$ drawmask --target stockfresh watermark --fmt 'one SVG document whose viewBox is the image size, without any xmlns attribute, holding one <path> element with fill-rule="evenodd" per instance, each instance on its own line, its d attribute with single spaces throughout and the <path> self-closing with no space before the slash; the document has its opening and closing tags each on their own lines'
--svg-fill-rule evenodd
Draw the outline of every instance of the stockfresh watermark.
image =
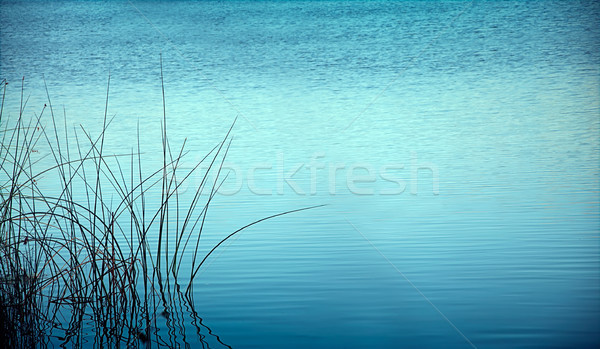
<svg viewBox="0 0 600 349">
<path fill-rule="evenodd" d="M 191 190 L 195 190 L 203 183 L 215 183 L 216 194 L 230 196 L 243 192 L 261 196 L 282 195 L 296 195 L 303 196 L 352 194 L 364 196 L 375 195 L 439 195 L 440 172 L 435 163 L 419 159 L 417 152 L 410 152 L 407 162 L 393 162 L 376 164 L 365 162 L 342 162 L 329 160 L 326 154 L 321 152 L 314 153 L 307 161 L 300 161 L 286 157 L 285 152 L 278 152 L 272 161 L 263 161 L 255 163 L 238 163 L 226 160 L 222 164 L 210 166 L 200 166 L 179 187 L 179 192 L 184 193 Z M 194 167 L 183 164 L 176 170 L 182 174 Z M 212 193 L 206 190 L 202 194 Z"/>
</svg>

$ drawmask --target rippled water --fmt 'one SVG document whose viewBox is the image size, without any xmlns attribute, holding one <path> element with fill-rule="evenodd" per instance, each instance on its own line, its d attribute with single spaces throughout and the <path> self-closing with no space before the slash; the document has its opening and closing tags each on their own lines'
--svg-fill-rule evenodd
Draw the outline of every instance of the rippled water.
<svg viewBox="0 0 600 349">
<path fill-rule="evenodd" d="M 102 125 L 108 72 L 111 76 L 109 114 L 116 114 L 105 146 L 115 154 L 134 148 L 138 119 L 142 126 L 142 144 L 149 167 L 161 163 L 160 126 L 162 111 L 159 55 L 163 57 L 168 122 L 171 142 L 180 144 L 186 137 L 191 165 L 223 138 L 236 116 L 235 138 L 228 156 L 230 174 L 207 220 L 207 236 L 214 240 L 247 223 L 280 211 L 316 204 L 329 206 L 260 223 L 232 240 L 202 273 L 195 289 L 198 314 L 223 341 L 235 348 L 394 348 L 401 347 L 506 348 L 592 347 L 600 343 L 599 166 L 600 7 L 595 1 L 374 1 L 28 2 L 0 2 L 0 75 L 10 82 L 6 100 L 18 99 L 20 78 L 24 75 L 30 113 L 38 112 L 45 101 L 44 76 L 54 105 L 65 107 L 69 125 L 82 125 L 93 131 Z"/>
</svg>

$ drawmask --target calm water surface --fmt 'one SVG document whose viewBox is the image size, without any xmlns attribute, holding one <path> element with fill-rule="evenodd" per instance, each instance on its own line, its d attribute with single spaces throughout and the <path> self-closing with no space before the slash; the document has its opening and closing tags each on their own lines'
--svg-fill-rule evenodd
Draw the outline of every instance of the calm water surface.
<svg viewBox="0 0 600 349">
<path fill-rule="evenodd" d="M 220 141 L 235 118 L 234 139 L 228 158 L 230 174 L 207 219 L 207 245 L 248 222 L 280 211 L 316 204 L 329 206 L 260 223 L 234 239 L 205 268 L 195 286 L 197 309 L 207 325 L 233 348 L 434 348 L 537 348 L 594 347 L 600 343 L 600 210 L 599 206 L 600 6 L 595 1 L 368 1 L 36 2 L 0 2 L 0 75 L 10 82 L 6 101 L 18 101 L 20 79 L 24 75 L 30 116 L 40 111 L 45 99 L 44 76 L 54 105 L 65 109 L 69 125 L 82 125 L 93 132 L 101 126 L 109 71 L 111 76 L 110 115 L 116 115 L 107 139 L 108 152 L 128 152 L 135 144 L 137 122 L 142 123 L 142 144 L 149 167 L 161 164 L 160 125 L 162 110 L 159 57 L 162 52 L 170 139 L 177 146 L 187 137 L 189 166 Z M 13 103 L 6 111 L 17 116 L 19 104 Z"/>
</svg>

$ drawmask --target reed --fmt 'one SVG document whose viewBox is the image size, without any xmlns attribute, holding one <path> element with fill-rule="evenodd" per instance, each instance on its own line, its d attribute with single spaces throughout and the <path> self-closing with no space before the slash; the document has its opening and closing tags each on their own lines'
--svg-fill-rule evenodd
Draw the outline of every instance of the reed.
<svg viewBox="0 0 600 349">
<path fill-rule="evenodd" d="M 127 154 L 111 155 L 104 152 L 105 137 L 112 120 L 105 109 L 103 128 L 97 136 L 82 128 L 74 131 L 75 144 L 71 144 L 65 121 L 60 128 L 47 90 L 47 102 L 34 117 L 25 118 L 26 101 L 23 96 L 23 83 L 18 117 L 14 120 L 4 115 L 7 82 L 3 79 L 0 112 L 0 292 L 0 342 L 6 347 L 45 347 L 51 342 L 77 347 L 118 347 L 176 346 L 180 343 L 213 343 L 228 347 L 204 325 L 194 308 L 193 291 L 194 280 L 207 258 L 228 239 L 245 229 L 264 220 L 314 207 L 278 213 L 250 223 L 226 236 L 202 254 L 201 237 L 209 207 L 224 179 L 221 173 L 223 162 L 230 148 L 233 124 L 220 142 L 189 170 L 181 169 L 182 158 L 187 154 L 184 143 L 179 149 L 172 149 L 167 134 L 167 122 L 163 84 L 162 166 L 149 173 L 144 171 L 138 132 L 137 149 Z M 179 189 L 193 176 L 199 176 L 202 180 L 186 203 Z M 55 184 L 51 189 L 40 184 L 42 178 Z M 110 94 L 110 77 L 106 95 L 107 108 Z M 38 149 L 44 149 L 48 158 L 42 158 Z M 180 268 L 185 261 L 191 261 L 191 267 Z M 185 327 L 195 329 L 186 335 Z M 149 203 L 156 196 L 159 202 Z"/>
</svg>

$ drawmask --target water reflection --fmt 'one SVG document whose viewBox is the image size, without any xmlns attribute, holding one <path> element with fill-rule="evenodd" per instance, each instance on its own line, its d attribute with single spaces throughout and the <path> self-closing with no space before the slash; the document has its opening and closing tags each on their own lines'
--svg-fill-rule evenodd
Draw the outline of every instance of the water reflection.
<svg viewBox="0 0 600 349">
<path fill-rule="evenodd" d="M 194 307 L 193 292 L 187 295 L 182 292 L 180 286 L 176 280 L 171 279 L 159 284 L 146 308 L 137 309 L 141 314 L 141 320 L 137 320 L 136 312 L 128 313 L 123 313 L 121 319 L 109 319 L 99 322 L 92 321 L 90 311 L 95 305 L 88 301 L 60 310 L 65 316 L 59 321 L 55 321 L 49 326 L 31 321 L 26 322 L 20 332 L 19 347 L 48 347 L 52 345 L 57 345 L 62 348 L 115 347 L 125 346 L 129 348 L 144 348 L 157 347 L 180 348 L 231 348 L 205 323 Z M 44 307 L 40 305 L 38 315 L 44 311 Z M 119 326 L 110 325 L 120 322 Z M 70 314 L 65 313 L 70 310 Z"/>
</svg>

